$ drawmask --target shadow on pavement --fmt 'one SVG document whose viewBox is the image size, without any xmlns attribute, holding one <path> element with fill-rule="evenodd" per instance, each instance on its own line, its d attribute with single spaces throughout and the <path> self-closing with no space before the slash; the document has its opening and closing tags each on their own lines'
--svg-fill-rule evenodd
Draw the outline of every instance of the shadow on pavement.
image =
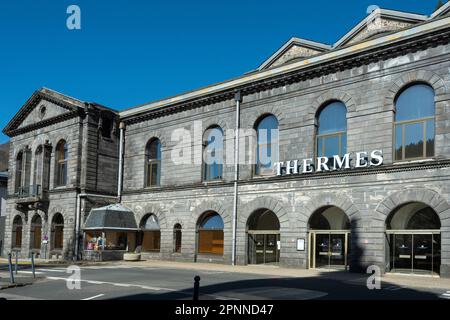
<svg viewBox="0 0 450 320">
<path fill-rule="evenodd" d="M 383 281 L 381 285 L 381 290 L 369 290 L 366 285 L 364 279 L 354 283 L 343 274 L 341 279 L 331 278 L 328 273 L 323 273 L 316 277 L 259 279 L 234 281 L 211 285 L 200 285 L 200 300 L 224 300 L 228 299 L 251 300 L 363 300 L 438 300 L 438 295 L 434 293 L 407 288 L 403 288 L 393 284 Z M 113 300 L 192 300 L 193 288 L 188 288 L 183 290 L 161 293 L 150 293 L 130 295 L 117 298 Z"/>
</svg>

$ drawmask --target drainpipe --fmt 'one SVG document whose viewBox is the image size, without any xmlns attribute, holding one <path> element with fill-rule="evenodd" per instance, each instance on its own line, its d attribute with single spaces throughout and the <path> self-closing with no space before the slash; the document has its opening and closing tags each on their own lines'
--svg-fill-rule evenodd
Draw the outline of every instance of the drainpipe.
<svg viewBox="0 0 450 320">
<path fill-rule="evenodd" d="M 241 93 L 239 90 L 235 95 L 236 109 L 235 139 L 235 148 L 234 153 L 235 157 L 234 162 L 235 169 L 234 176 L 234 199 L 233 208 L 232 231 L 232 265 L 235 266 L 236 264 L 236 255 L 237 241 L 236 237 L 237 231 L 237 217 L 238 195 L 238 190 L 239 168 L 239 139 L 240 117 L 240 104 L 242 100 Z"/>
<path fill-rule="evenodd" d="M 119 204 L 121 201 L 122 196 L 123 178 L 123 168 L 124 148 L 124 137 L 125 123 L 121 121 L 120 126 L 120 136 L 119 157 L 119 162 L 118 183 L 118 190 L 117 195 L 118 193 Z"/>
<path fill-rule="evenodd" d="M 81 226 L 81 199 L 83 198 L 90 197 L 101 198 L 119 200 L 118 197 L 112 196 L 99 195 L 95 194 L 82 193 L 77 195 L 76 211 L 75 230 L 75 259 L 79 261 L 79 238 Z"/>
</svg>

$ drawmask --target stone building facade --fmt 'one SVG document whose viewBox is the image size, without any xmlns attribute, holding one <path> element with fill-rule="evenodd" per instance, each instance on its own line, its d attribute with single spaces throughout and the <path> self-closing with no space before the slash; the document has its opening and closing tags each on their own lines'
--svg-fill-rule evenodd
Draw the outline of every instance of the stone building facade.
<svg viewBox="0 0 450 320">
<path fill-rule="evenodd" d="M 258 68 L 242 77 L 153 103 L 119 112 L 94 104 L 87 103 L 44 89 L 34 94 L 4 131 L 11 136 L 10 171 L 6 247 L 19 250 L 24 257 L 30 254 L 34 215 L 42 219 L 42 239 L 47 236 L 50 255 L 45 257 L 73 257 L 78 222 L 81 228 L 92 208 L 119 201 L 134 214 L 139 231 L 134 245 L 127 245 L 127 251 L 139 250 L 146 258 L 242 264 L 271 263 L 300 268 L 348 268 L 357 272 L 375 264 L 382 270 L 450 276 L 450 44 L 449 4 L 430 16 L 377 9 L 333 46 L 293 38 Z M 242 141 L 253 141 L 250 136 L 269 117 L 278 130 L 277 161 L 286 166 L 288 161 L 310 159 L 315 172 L 292 174 L 276 174 L 274 158 L 263 175 L 253 163 L 239 164 L 238 194 L 235 198 L 235 165 L 227 163 L 212 169 L 194 157 L 208 146 L 210 129 L 219 129 L 224 133 L 236 128 L 237 106 L 240 128 L 249 129 L 240 136 Z M 33 161 L 22 160 L 22 184 L 16 184 L 18 153 L 29 151 L 34 154 L 40 145 L 47 146 L 50 154 L 49 179 L 48 190 L 38 197 L 22 196 L 13 186 L 37 185 L 26 180 L 27 171 L 34 172 Z M 55 187 L 58 164 L 57 147 L 62 139 L 68 146 L 68 181 L 64 187 Z M 328 120 L 320 118 L 331 104 L 334 110 L 345 107 L 343 129 L 322 135 L 321 129 L 336 113 L 331 112 Z M 350 154 L 352 167 L 339 170 L 323 170 L 317 157 Z M 419 105 L 416 118 L 401 120 L 400 105 Z M 373 149 L 383 153 L 383 163 L 353 167 L 356 163 L 369 163 Z M 224 154 L 233 153 L 234 134 L 224 134 Z M 54 249 L 55 236 L 63 220 L 63 248 Z M 123 172 L 119 165 L 119 130 L 123 130 Z M 431 96 L 432 115 L 420 112 L 420 103 L 431 104 L 424 96 Z M 175 157 L 190 151 L 192 161 L 176 164 Z M 124 181 L 120 196 L 116 199 L 117 179 Z M 22 236 L 21 247 L 14 245 L 19 231 Z M 257 142 L 252 152 L 268 147 Z M 63 217 L 54 223 L 54 215 Z M 382 27 L 376 31 L 372 22 Z M 43 248 L 33 248 L 42 255 Z M 18 218 L 23 223 L 17 230 Z M 47 108 L 42 116 L 42 104 Z"/>
</svg>

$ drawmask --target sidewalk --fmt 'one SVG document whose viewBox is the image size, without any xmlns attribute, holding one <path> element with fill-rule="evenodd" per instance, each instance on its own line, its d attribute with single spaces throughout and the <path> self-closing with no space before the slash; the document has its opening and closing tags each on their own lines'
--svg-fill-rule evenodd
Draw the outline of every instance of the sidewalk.
<svg viewBox="0 0 450 320">
<path fill-rule="evenodd" d="M 26 275 L 20 274 L 20 270 L 18 275 L 14 274 L 14 281 L 13 285 L 10 281 L 10 277 L 9 272 L 0 272 L 0 290 L 11 288 L 20 287 L 33 284 L 37 279 L 38 281 L 38 277 L 34 278 L 30 275 Z"/>
<path fill-rule="evenodd" d="M 219 264 L 197 263 L 183 262 L 163 261 L 147 260 L 149 261 L 129 262 L 118 262 L 121 264 L 153 268 L 162 268 L 207 271 L 242 273 L 264 275 L 271 275 L 277 277 L 290 278 L 304 278 L 319 277 L 355 283 L 365 284 L 370 274 L 353 273 L 342 271 L 336 271 L 301 269 L 288 268 L 275 266 L 256 265 L 240 266 L 223 265 Z M 391 274 L 385 274 L 382 278 L 382 285 L 385 284 L 401 286 L 438 289 L 440 288 L 450 290 L 450 279 L 423 276 Z"/>
</svg>

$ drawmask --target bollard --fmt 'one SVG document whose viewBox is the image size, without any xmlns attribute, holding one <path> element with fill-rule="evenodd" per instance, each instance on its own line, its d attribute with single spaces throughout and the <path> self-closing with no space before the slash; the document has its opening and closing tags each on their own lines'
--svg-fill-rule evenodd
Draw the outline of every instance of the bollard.
<svg viewBox="0 0 450 320">
<path fill-rule="evenodd" d="M 199 290 L 200 282 L 201 278 L 199 276 L 195 276 L 194 281 L 195 281 L 194 284 L 193 301 L 198 301 L 199 299 Z"/>
<path fill-rule="evenodd" d="M 33 278 L 35 278 L 35 267 L 34 256 L 34 252 L 31 253 L 31 258 L 32 270 Z"/>
<path fill-rule="evenodd" d="M 18 272 L 18 253 L 16 250 L 15 255 L 15 273 L 17 276 Z"/>
<path fill-rule="evenodd" d="M 16 283 L 14 281 L 14 278 L 12 266 L 12 260 L 11 253 L 8 253 L 8 261 L 9 267 L 10 279 L 10 283 L 12 284 Z"/>
</svg>

